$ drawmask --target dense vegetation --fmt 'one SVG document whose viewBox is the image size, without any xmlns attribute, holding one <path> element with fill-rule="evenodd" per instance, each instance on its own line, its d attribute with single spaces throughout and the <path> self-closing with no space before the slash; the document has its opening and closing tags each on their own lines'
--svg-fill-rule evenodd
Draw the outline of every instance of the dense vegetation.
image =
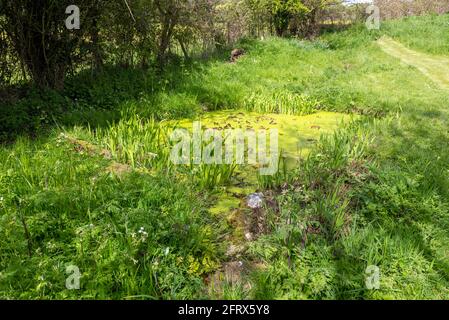
<svg viewBox="0 0 449 320">
<path fill-rule="evenodd" d="M 449 15 L 404 18 L 384 23 L 380 31 L 370 31 L 360 24 L 338 32 L 326 32 L 310 41 L 293 38 L 242 39 L 238 44 L 247 53 L 235 63 L 230 63 L 226 44 L 204 57 L 180 58 L 154 54 L 155 65 L 141 69 L 134 60 L 125 67 L 117 63 L 104 63 L 101 72 L 78 70 L 64 80 L 63 88 L 17 86 L 1 106 L 2 140 L 8 142 L 0 148 L 0 298 L 171 299 L 176 298 L 349 299 L 432 299 L 449 298 L 448 232 L 449 202 L 448 93 L 415 68 L 404 64 L 383 52 L 375 40 L 387 35 L 416 51 L 448 57 Z M 167 152 L 156 138 L 164 131 L 158 124 L 165 120 L 187 118 L 217 110 L 230 109 L 277 113 L 276 104 L 282 99 L 291 114 L 308 114 L 323 110 L 363 115 L 331 135 L 322 136 L 308 157 L 302 160 L 298 168 L 257 186 L 271 201 L 262 211 L 263 227 L 239 257 L 246 269 L 238 280 L 211 289 L 213 274 L 232 259 L 227 253 L 230 243 L 236 239 L 234 219 L 210 211 L 228 181 L 219 179 L 208 171 L 192 171 L 167 167 Z M 368 290 L 365 285 L 365 269 L 370 265 L 379 266 L 381 273 L 380 290 Z M 66 290 L 67 265 L 78 265 L 82 274 L 80 290 Z M 233 169 L 223 168 L 221 177 Z"/>
<path fill-rule="evenodd" d="M 245 37 L 255 38 L 273 35 L 314 37 L 318 34 L 322 21 L 332 14 L 337 18 L 339 13 L 346 14 L 351 19 L 362 19 L 359 6 L 347 8 L 336 0 L 200 0 L 196 1 L 180 0 L 133 0 L 111 1 L 84 0 L 78 3 L 80 23 L 79 29 L 67 29 L 65 19 L 73 23 L 72 18 L 65 11 L 71 3 L 65 0 L 44 0 L 40 2 L 24 0 L 0 0 L 0 7 L 0 103 L 0 141 L 12 141 L 17 134 L 33 135 L 59 120 L 63 114 L 88 108 L 97 112 L 105 109 L 110 110 L 125 100 L 143 98 L 157 104 L 158 93 L 183 82 L 185 64 L 190 68 L 201 58 L 210 58 L 227 50 L 237 41 Z M 165 105 L 165 112 L 177 113 L 181 111 Z M 208 96 L 203 91 L 200 96 Z M 178 103 L 184 99 L 180 95 Z"/>
</svg>

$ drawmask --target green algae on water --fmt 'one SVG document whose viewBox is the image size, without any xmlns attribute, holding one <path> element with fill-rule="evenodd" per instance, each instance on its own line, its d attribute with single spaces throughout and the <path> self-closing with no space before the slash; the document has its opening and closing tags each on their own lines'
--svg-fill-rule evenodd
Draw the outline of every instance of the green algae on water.
<svg viewBox="0 0 449 320">
<path fill-rule="evenodd" d="M 330 134 L 343 125 L 357 118 L 359 116 L 332 112 L 319 112 L 314 114 L 302 116 L 279 114 L 263 114 L 246 111 L 227 110 L 206 113 L 195 119 L 186 119 L 176 122 L 177 127 L 192 131 L 194 122 L 199 121 L 202 129 L 214 129 L 218 130 L 237 129 L 256 131 L 263 130 L 277 129 L 279 133 L 279 148 L 282 152 L 282 156 L 288 169 L 294 168 L 300 159 L 307 156 L 313 147 L 322 135 Z M 249 165 L 243 165 L 236 168 L 234 183 L 226 187 L 224 192 L 217 199 L 214 206 L 209 209 L 212 214 L 226 214 L 242 205 L 241 199 L 251 193 L 258 190 L 258 180 L 257 167 Z"/>
<path fill-rule="evenodd" d="M 176 123 L 179 127 L 191 130 L 194 121 L 199 121 L 203 129 L 211 129 L 224 130 L 228 129 L 261 130 L 277 129 L 279 132 L 279 147 L 287 158 L 291 158 L 298 159 L 307 155 L 313 146 L 319 139 L 322 134 L 327 134 L 331 133 L 337 129 L 343 124 L 355 119 L 356 115 L 352 115 L 332 112 L 320 112 L 313 114 L 304 116 L 300 116 L 280 114 L 260 114 L 255 112 L 227 110 L 223 111 L 209 112 L 195 119 L 184 119 Z"/>
</svg>

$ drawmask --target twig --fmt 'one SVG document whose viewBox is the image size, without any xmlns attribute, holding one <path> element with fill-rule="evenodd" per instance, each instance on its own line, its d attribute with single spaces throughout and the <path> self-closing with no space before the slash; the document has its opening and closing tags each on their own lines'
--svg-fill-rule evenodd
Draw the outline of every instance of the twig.
<svg viewBox="0 0 449 320">
<path fill-rule="evenodd" d="M 136 22 L 136 20 L 128 3 L 127 0 L 124 0 L 125 3 L 134 22 Z"/>
<path fill-rule="evenodd" d="M 32 255 L 32 249 L 31 236 L 28 229 L 25 219 L 24 214 L 22 213 L 20 213 L 19 216 L 24 229 L 25 237 L 27 241 L 28 249 L 28 253 L 30 258 Z"/>
</svg>

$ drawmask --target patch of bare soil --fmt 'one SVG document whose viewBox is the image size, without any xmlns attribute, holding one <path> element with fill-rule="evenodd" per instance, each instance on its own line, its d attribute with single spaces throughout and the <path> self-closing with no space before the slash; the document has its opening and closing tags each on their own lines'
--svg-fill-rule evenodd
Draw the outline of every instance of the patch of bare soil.
<svg viewBox="0 0 449 320">
<path fill-rule="evenodd" d="M 117 176 L 121 177 L 133 171 L 132 167 L 127 164 L 117 162 L 112 160 L 112 155 L 110 151 L 106 149 L 103 149 L 98 146 L 86 141 L 72 137 L 66 134 L 62 133 L 60 137 L 65 140 L 72 145 L 75 152 L 82 154 L 86 154 L 93 157 L 98 156 L 111 161 L 110 165 L 106 168 L 106 172 Z"/>
</svg>

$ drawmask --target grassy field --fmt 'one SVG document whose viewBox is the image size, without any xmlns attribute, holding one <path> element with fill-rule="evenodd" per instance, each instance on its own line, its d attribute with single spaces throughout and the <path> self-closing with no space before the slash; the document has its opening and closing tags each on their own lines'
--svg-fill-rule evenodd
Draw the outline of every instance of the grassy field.
<svg viewBox="0 0 449 320">
<path fill-rule="evenodd" d="M 361 25 L 336 33 L 328 33 L 313 41 L 274 38 L 240 42 L 247 54 L 232 65 L 224 54 L 170 67 L 160 80 L 150 72 L 110 70 L 94 79 L 87 74 L 70 79 L 63 95 L 53 93 L 37 94 L 16 104 L 20 111 L 11 118 L 12 111 L 2 111 L 9 132 L 4 138 L 12 143 L 0 147 L 0 298 L 63 299 L 216 299 L 449 299 L 449 285 L 449 91 L 416 66 L 384 51 L 378 39 L 387 36 L 423 57 L 440 61 L 448 59 L 449 15 L 412 18 L 384 23 L 379 31 L 368 31 Z M 213 210 L 233 176 L 233 168 L 175 168 L 167 164 L 168 149 L 160 144 L 160 136 L 166 134 L 160 121 L 187 118 L 226 109 L 300 116 L 326 111 L 360 115 L 356 120 L 342 126 L 331 135 L 323 135 L 296 168 L 279 177 L 257 182 L 254 187 L 269 200 L 261 212 L 233 209 L 234 202 L 217 213 Z M 66 290 L 67 268 L 70 264 L 79 267 L 81 274 L 80 290 Z M 367 266 L 377 266 L 380 271 L 380 289 L 370 291 L 365 284 Z M 35 138 L 19 137 L 15 133 L 22 122 Z M 37 117 L 30 122 L 25 115 L 30 109 Z M 245 240 L 245 229 L 252 229 L 253 237 Z M 442 63 L 437 73 L 444 76 L 444 67 Z"/>
</svg>

